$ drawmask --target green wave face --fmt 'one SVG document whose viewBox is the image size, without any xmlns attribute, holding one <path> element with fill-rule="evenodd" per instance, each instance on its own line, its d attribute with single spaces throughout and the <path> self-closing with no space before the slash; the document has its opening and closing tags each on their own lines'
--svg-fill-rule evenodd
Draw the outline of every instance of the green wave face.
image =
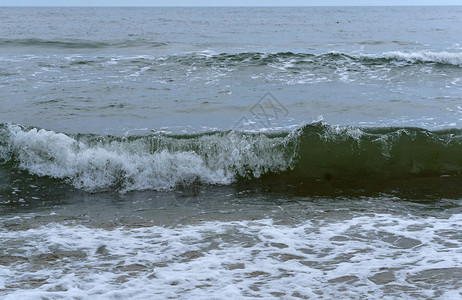
<svg viewBox="0 0 462 300">
<path fill-rule="evenodd" d="M 372 176 L 381 178 L 415 176 L 438 176 L 458 173 L 462 168 L 462 134 L 461 130 L 433 131 L 417 128 L 370 128 L 348 127 L 336 127 L 323 124 L 315 124 L 304 127 L 301 137 L 298 155 L 299 159 L 296 169 L 296 173 L 304 177 L 316 178 L 337 177 L 365 177 Z"/>
</svg>

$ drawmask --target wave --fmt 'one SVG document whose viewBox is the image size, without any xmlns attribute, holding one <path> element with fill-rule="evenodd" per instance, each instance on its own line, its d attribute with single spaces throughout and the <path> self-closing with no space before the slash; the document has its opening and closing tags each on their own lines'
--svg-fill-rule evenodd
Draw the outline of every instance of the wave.
<svg viewBox="0 0 462 300">
<path fill-rule="evenodd" d="M 174 136 L 162 135 L 118 137 L 89 135 L 79 135 L 73 136 L 35 128 L 28 129 L 18 125 L 4 125 L 2 129 L 1 158 L 5 164 L 11 164 L 34 175 L 47 176 L 68 181 L 78 188 L 90 191 L 117 189 L 124 191 L 149 189 L 160 190 L 167 190 L 179 185 L 186 185 L 196 181 L 211 184 L 230 184 L 237 176 L 248 177 L 258 177 L 269 172 L 279 172 L 288 169 L 295 154 L 291 158 L 287 150 L 292 140 L 291 135 L 284 134 L 283 136 L 253 135 L 229 131 L 225 132 L 216 132 L 193 136 Z"/>
<path fill-rule="evenodd" d="M 415 63 L 434 63 L 446 65 L 462 66 L 462 53 L 446 52 L 445 51 L 441 52 L 426 51 L 414 52 L 409 53 L 397 51 L 392 51 L 379 54 L 363 54 L 359 56 L 359 59 L 372 61 L 377 60 L 382 60 L 398 62 Z"/>
<path fill-rule="evenodd" d="M 352 53 L 332 52 L 321 54 L 282 52 L 271 53 L 259 52 L 225 53 L 212 53 L 208 51 L 161 57 L 141 57 L 149 63 L 160 60 L 162 64 L 200 67 L 207 68 L 226 68 L 263 67 L 270 66 L 286 72 L 295 72 L 296 74 L 301 71 L 308 70 L 319 72 L 323 70 L 331 72 L 332 68 L 357 72 L 363 72 L 366 70 L 362 67 L 375 69 L 377 65 L 385 66 L 394 69 L 408 66 L 435 65 L 453 67 L 458 67 L 462 66 L 462 53 L 421 51 L 419 52 L 387 52 L 375 54 L 364 54 Z"/>
<path fill-rule="evenodd" d="M 395 178 L 453 176 L 459 174 L 462 169 L 462 129 L 431 131 L 419 128 L 406 128 L 384 127 L 376 128 L 332 126 L 324 123 L 312 123 L 288 132 L 272 133 L 248 133 L 232 131 L 219 131 L 193 135 L 171 135 L 159 134 L 120 137 L 86 134 L 68 135 L 43 129 L 29 128 L 14 124 L 1 124 L 0 129 L 0 161 L 4 168 L 27 171 L 30 175 L 43 176 L 65 181 L 82 190 L 93 192 L 116 190 L 123 192 L 137 190 L 170 190 L 195 183 L 227 185 L 235 182 L 256 180 L 267 177 L 279 180 L 291 179 L 300 181 L 376 179 L 380 181 Z"/>
<path fill-rule="evenodd" d="M 159 57 L 144 55 L 140 56 L 141 59 L 156 60 L 185 64 L 203 63 L 207 66 L 216 64 L 228 66 L 241 65 L 270 65 L 280 63 L 285 63 L 290 67 L 296 68 L 308 65 L 321 66 L 338 63 L 355 63 L 371 65 L 392 63 L 396 65 L 409 64 L 439 64 L 453 66 L 462 66 L 462 52 L 432 51 L 425 51 L 409 52 L 395 51 L 369 54 L 365 53 L 333 51 L 326 53 L 319 54 L 292 52 L 275 52 L 271 53 L 261 52 L 218 53 L 208 50 Z M 0 39 L 0 47 L 8 48 L 21 47 L 30 47 L 50 49 L 72 49 L 76 50 L 95 49 L 116 50 L 126 48 L 153 48 L 170 45 L 168 43 L 142 39 L 114 40 L 101 41 L 78 39 L 64 39 L 52 40 L 35 38 L 15 39 Z"/>
<path fill-rule="evenodd" d="M 213 54 L 209 52 L 204 52 L 194 53 L 186 57 L 181 56 L 177 57 L 170 57 L 170 59 L 181 59 L 182 62 L 199 61 L 204 61 L 209 63 L 213 63 L 229 65 L 236 65 L 244 62 L 250 65 L 268 65 L 276 63 L 285 62 L 290 63 L 290 67 L 294 68 L 308 64 L 323 65 L 331 63 L 343 62 L 369 64 L 399 63 L 418 64 L 427 63 L 448 65 L 455 66 L 462 66 L 462 53 L 458 52 L 434 52 L 430 51 L 410 52 L 400 52 L 398 51 L 375 54 L 357 54 L 337 52 L 336 51 L 317 55 L 308 53 L 279 52 L 275 53 L 253 52 L 247 52 L 231 54 L 227 53 Z"/>
<path fill-rule="evenodd" d="M 100 41 L 77 39 L 72 39 L 50 40 L 34 38 L 26 38 L 24 39 L 0 39 L 0 47 L 33 47 L 66 49 L 90 49 L 115 48 L 146 47 L 158 47 L 166 45 L 166 43 L 149 41 L 150 40 L 138 39 L 129 40 L 111 41 Z"/>
</svg>

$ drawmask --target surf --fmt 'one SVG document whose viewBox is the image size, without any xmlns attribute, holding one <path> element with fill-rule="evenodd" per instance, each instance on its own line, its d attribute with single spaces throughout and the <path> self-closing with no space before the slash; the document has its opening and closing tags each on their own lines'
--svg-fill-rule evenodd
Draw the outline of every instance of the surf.
<svg viewBox="0 0 462 300">
<path fill-rule="evenodd" d="M 321 122 L 301 126 L 291 131 L 268 133 L 252 133 L 229 130 L 186 135 L 153 134 L 149 135 L 115 136 L 87 134 L 72 135 L 14 124 L 2 124 L 0 128 L 0 159 L 2 168 L 25 171 L 32 176 L 47 177 L 63 181 L 85 191 L 96 192 L 115 190 L 124 192 L 138 190 L 173 190 L 180 186 L 195 184 L 227 185 L 241 181 L 253 181 L 261 179 L 306 181 L 375 179 L 379 181 L 399 178 L 459 176 L 462 166 L 462 129 L 431 131 L 420 128 L 334 126 Z"/>
</svg>

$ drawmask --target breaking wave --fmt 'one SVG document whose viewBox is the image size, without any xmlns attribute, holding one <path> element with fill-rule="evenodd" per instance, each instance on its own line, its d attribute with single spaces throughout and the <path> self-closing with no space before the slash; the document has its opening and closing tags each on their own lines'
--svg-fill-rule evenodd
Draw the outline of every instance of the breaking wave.
<svg viewBox="0 0 462 300">
<path fill-rule="evenodd" d="M 446 52 L 435 52 L 429 51 L 411 52 L 409 53 L 397 51 L 387 52 L 379 54 L 363 54 L 358 58 L 362 59 L 374 61 L 375 60 L 383 60 L 400 62 L 413 63 L 436 63 L 440 64 L 458 66 L 462 66 L 462 53 Z"/>
<path fill-rule="evenodd" d="M 375 178 L 379 180 L 394 178 L 424 176 L 437 177 L 458 175 L 462 169 L 462 130 L 458 129 L 439 131 L 430 131 L 418 128 L 397 128 L 391 127 L 373 128 L 333 126 L 322 123 L 311 123 L 289 132 L 273 133 L 249 133 L 230 131 L 221 131 L 192 135 L 171 135 L 159 134 L 120 137 L 86 134 L 68 135 L 43 129 L 29 128 L 13 124 L 3 124 L 0 128 L 0 160 L 3 168 L 26 171 L 32 175 L 49 177 L 67 182 L 79 189 L 92 192 L 118 190 L 123 192 L 137 190 L 170 190 L 180 186 L 196 183 L 225 185 L 242 180 L 252 181 L 267 176 L 283 179 L 289 178 L 306 181 L 313 180 L 353 179 Z"/>
</svg>

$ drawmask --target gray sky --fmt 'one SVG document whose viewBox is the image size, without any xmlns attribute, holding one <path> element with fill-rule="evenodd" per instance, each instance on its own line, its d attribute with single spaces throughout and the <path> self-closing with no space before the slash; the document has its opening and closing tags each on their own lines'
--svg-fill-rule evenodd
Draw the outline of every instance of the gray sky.
<svg viewBox="0 0 462 300">
<path fill-rule="evenodd" d="M 0 0 L 0 6 L 335 6 L 356 5 L 360 6 L 365 5 L 456 5 L 462 5 L 462 0 L 371 0 L 283 0 Z"/>
</svg>

